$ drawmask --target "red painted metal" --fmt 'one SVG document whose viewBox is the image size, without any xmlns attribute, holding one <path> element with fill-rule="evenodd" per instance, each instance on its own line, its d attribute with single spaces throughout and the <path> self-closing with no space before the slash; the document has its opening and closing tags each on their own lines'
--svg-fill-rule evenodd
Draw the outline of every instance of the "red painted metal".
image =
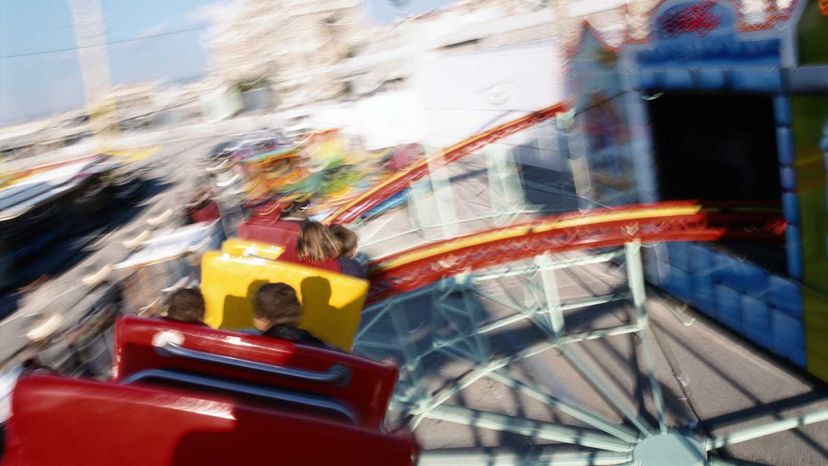
<svg viewBox="0 0 828 466">
<path fill-rule="evenodd" d="M 747 32 L 765 30 L 775 27 L 780 28 L 778 23 L 787 21 L 796 10 L 797 4 L 800 0 L 791 0 L 789 4 L 784 8 L 777 7 L 776 2 L 767 2 L 765 8 L 765 14 L 763 22 L 757 22 L 747 21 L 744 13 L 745 9 L 742 4 L 745 0 L 731 0 L 732 6 L 737 24 L 737 29 L 741 32 Z M 644 20 L 649 23 L 653 18 L 669 0 L 661 0 L 650 6 L 649 10 L 644 14 Z M 649 35 L 642 39 L 635 39 L 628 36 L 624 45 L 646 43 L 650 42 L 651 38 Z M 625 10 L 625 14 L 630 14 L 629 3 L 621 7 Z M 705 4 L 709 0 L 702 0 L 696 4 Z"/>
<path fill-rule="evenodd" d="M 437 154 L 412 165 L 387 181 L 369 190 L 333 213 L 326 219 L 324 223 L 341 223 L 346 224 L 352 222 L 365 213 L 406 188 L 412 183 L 426 176 L 429 171 L 429 158 L 433 163 L 442 164 L 450 164 L 477 151 L 487 145 L 539 123 L 555 117 L 562 112 L 566 111 L 569 106 L 565 103 L 559 103 L 505 123 L 477 134 Z"/>
<path fill-rule="evenodd" d="M 170 387 L 143 385 L 126 385 L 37 374 L 20 379 L 12 396 L 12 416 L 7 426 L 7 445 L 1 466 L 203 466 L 234 465 L 257 466 L 289 465 L 338 466 L 410 466 L 416 461 L 417 449 L 413 436 L 408 432 L 390 434 L 374 429 L 332 422 L 303 413 L 236 398 L 220 393 L 209 393 Z"/>
<path fill-rule="evenodd" d="M 695 33 L 700 37 L 719 27 L 721 20 L 721 16 L 714 14 L 712 10 L 716 5 L 716 1 L 709 0 L 698 3 L 684 5 L 674 11 L 670 9 L 657 20 L 659 28 L 667 37 L 674 37 L 686 33 Z"/>
<path fill-rule="evenodd" d="M 283 209 L 290 205 L 292 201 L 281 198 L 262 197 L 260 198 L 252 199 L 242 202 L 242 208 L 246 210 L 252 211 L 254 216 L 261 216 L 270 217 L 277 220 Z"/>
<path fill-rule="evenodd" d="M 605 39 L 600 31 L 591 23 L 589 18 L 582 19 L 578 28 L 579 33 L 577 38 L 566 46 L 565 55 L 570 58 L 577 54 L 582 46 L 587 35 L 591 35 L 593 39 L 595 39 L 601 49 L 605 52 L 614 54 L 620 49 L 619 45 L 612 44 Z"/>
<path fill-rule="evenodd" d="M 191 210 L 188 213 L 189 220 L 193 223 L 212 221 L 220 218 L 220 213 L 218 205 L 215 201 L 211 200 L 196 208 Z"/>
<path fill-rule="evenodd" d="M 382 425 L 397 377 L 397 369 L 392 365 L 373 362 L 343 353 L 305 346 L 273 338 L 214 329 L 204 326 L 153 319 L 125 317 L 116 322 L 113 378 L 116 382 L 140 371 L 150 369 L 171 369 L 273 387 L 283 388 L 330 397 L 350 407 L 357 413 L 360 425 L 377 429 Z M 303 381 L 205 362 L 159 354 L 152 342 L 161 332 L 176 332 L 183 340 L 180 346 L 188 349 L 237 358 L 244 360 L 312 371 L 325 371 L 336 364 L 349 369 L 350 375 L 346 384 L 323 384 Z"/>
<path fill-rule="evenodd" d="M 546 252 L 559 252 L 621 245 L 636 239 L 646 242 L 675 241 L 707 241 L 723 239 L 744 239 L 777 240 L 784 231 L 784 220 L 780 225 L 780 217 L 766 214 L 740 214 L 732 212 L 708 214 L 699 209 L 699 213 L 688 215 L 662 216 L 641 216 L 623 220 L 604 221 L 600 218 L 609 213 L 653 212 L 654 208 L 692 207 L 694 203 L 677 201 L 650 205 L 637 205 L 547 216 L 530 222 L 486 231 L 421 246 L 376 260 L 369 265 L 371 284 L 367 304 L 375 303 L 396 294 L 412 291 L 460 273 L 533 257 Z M 584 221 L 580 225 L 535 231 L 543 225 L 577 218 Z M 417 252 L 421 253 L 419 259 L 389 267 L 385 265 L 404 256 L 410 256 Z M 496 239 L 467 246 L 471 238 L 484 236 Z M 524 228 L 525 233 L 515 236 L 507 233 Z M 456 249 L 451 248 L 451 244 L 459 244 Z"/>
<path fill-rule="evenodd" d="M 731 240 L 747 240 L 757 242 L 771 242 L 782 243 L 788 224 L 783 215 L 780 202 L 764 201 L 719 201 L 717 202 L 705 202 L 702 210 L 706 214 L 710 225 L 726 228 L 726 236 L 722 239 Z"/>
<path fill-rule="evenodd" d="M 340 273 L 341 269 L 337 260 L 333 259 L 320 262 L 311 262 L 301 259 L 296 253 L 295 246 L 301 223 L 296 221 L 275 220 L 267 216 L 253 216 L 247 221 L 238 226 L 237 232 L 238 236 L 243 239 L 262 242 L 284 246 L 285 250 L 278 260 L 301 264 L 334 272 Z"/>
<path fill-rule="evenodd" d="M 295 247 L 297 236 L 301 226 L 299 222 L 274 219 L 262 216 L 255 216 L 239 225 L 237 232 L 238 236 L 244 239 L 265 242 L 291 248 Z"/>
<path fill-rule="evenodd" d="M 341 268 L 337 259 L 330 259 L 320 262 L 314 262 L 302 259 L 296 253 L 295 247 L 288 247 L 282 255 L 277 260 L 291 262 L 337 273 L 341 273 Z"/>
</svg>

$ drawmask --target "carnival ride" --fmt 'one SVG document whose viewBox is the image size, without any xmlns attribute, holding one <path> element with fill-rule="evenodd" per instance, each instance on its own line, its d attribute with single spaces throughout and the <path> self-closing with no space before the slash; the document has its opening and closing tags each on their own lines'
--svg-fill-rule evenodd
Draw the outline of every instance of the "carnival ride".
<svg viewBox="0 0 828 466">
<path fill-rule="evenodd" d="M 227 153 L 218 160 L 211 158 L 212 165 L 208 166 L 207 170 L 217 176 L 226 174 L 219 184 L 235 184 L 244 204 L 250 206 L 258 213 L 272 218 L 272 208 L 283 208 L 292 202 L 313 200 L 312 214 L 319 214 L 317 206 L 328 209 L 350 201 L 362 191 L 388 176 L 376 162 L 382 158 L 381 154 L 368 154 L 363 149 L 345 147 L 349 144 L 337 130 L 315 131 L 301 136 L 295 141 L 289 141 L 281 138 L 267 142 L 258 142 L 254 145 L 241 143 L 237 149 Z"/>
<path fill-rule="evenodd" d="M 14 413 L 7 432 L 8 451 L 2 461 L 4 465 L 105 464 L 143 465 L 150 464 L 237 464 L 260 465 L 279 463 L 379 465 L 414 464 L 417 446 L 409 432 L 387 433 L 382 428 L 386 402 L 392 391 L 397 371 L 391 366 L 378 364 L 342 354 L 310 348 L 264 337 L 219 331 L 194 325 L 130 318 L 125 318 L 116 323 L 114 377 L 108 382 L 65 378 L 36 373 L 19 381 L 11 407 Z M 102 441 L 95 448 L 88 444 L 93 436 Z"/>
<path fill-rule="evenodd" d="M 0 289 L 23 284 L 38 277 L 33 265 L 39 252 L 55 247 L 55 242 L 62 238 L 71 238 L 103 226 L 112 217 L 111 212 L 126 210 L 134 203 L 142 181 L 140 177 L 123 171 L 123 164 L 103 156 L 88 156 L 57 163 L 43 165 L 12 174 L 5 188 L 0 190 Z"/>
<path fill-rule="evenodd" d="M 481 223 L 479 218 L 460 220 L 464 233 L 411 246 L 410 238 L 400 235 L 398 245 L 368 264 L 370 283 L 279 260 L 292 236 L 278 225 L 281 206 L 278 201 L 258 211 L 238 229 L 244 238 L 231 238 L 202 258 L 201 285 L 207 299 L 208 325 L 243 329 L 249 319 L 249 300 L 258 283 L 279 280 L 295 286 L 310 319 L 302 324 L 360 357 L 280 342 L 233 331 L 125 317 L 115 325 L 113 378 L 104 382 L 40 375 L 23 377 L 16 388 L 3 465 L 87 464 L 271 464 L 275 461 L 315 464 L 405 465 L 416 461 L 417 449 L 407 429 L 421 429 L 433 420 L 525 437 L 522 450 L 489 446 L 421 450 L 419 465 L 705 465 L 735 464 L 716 453 L 720 448 L 827 420 L 828 408 L 758 423 L 723 434 L 712 434 L 701 426 L 683 423 L 668 409 L 655 329 L 648 309 L 642 248 L 655 243 L 718 240 L 777 241 L 785 226 L 773 209 L 755 210 L 680 202 L 600 208 L 552 215 L 518 212 L 506 226 Z M 433 170 L 442 169 L 541 122 L 562 117 L 565 105 L 555 105 L 482 133 L 385 178 L 332 209 L 324 220 L 369 228 L 376 209 Z M 634 399 L 586 362 L 577 349 L 588 342 L 618 340 L 626 336 L 635 340 L 651 399 L 646 402 Z M 556 351 L 595 394 L 607 402 L 608 410 L 580 404 L 577 398 L 558 396 L 546 384 L 519 376 L 516 367 Z M 548 421 L 467 405 L 461 396 L 484 378 L 537 402 L 557 414 Z M 605 292 L 574 296 L 561 279 L 561 272 L 602 265 L 612 267 L 614 282 L 602 288 Z M 515 326 L 526 335 L 504 348 L 496 339 Z M 307 279 L 315 280 L 328 294 L 313 304 L 320 291 L 303 289 Z M 333 315 L 342 316 L 349 323 L 323 328 Z M 601 313 L 602 319 L 583 322 L 581 312 Z M 392 358 L 400 370 L 371 361 Z M 609 326 L 604 315 L 608 305 L 614 305 Z M 449 378 L 438 374 L 449 366 L 454 371 Z M 495 312 L 481 305 L 481 300 L 494 304 Z M 36 448 L 49 438 L 53 448 Z M 151 437 L 157 448 L 145 448 Z M 37 403 L 47 395 L 53 402 Z M 397 427 L 388 434 L 383 425 Z"/>
</svg>

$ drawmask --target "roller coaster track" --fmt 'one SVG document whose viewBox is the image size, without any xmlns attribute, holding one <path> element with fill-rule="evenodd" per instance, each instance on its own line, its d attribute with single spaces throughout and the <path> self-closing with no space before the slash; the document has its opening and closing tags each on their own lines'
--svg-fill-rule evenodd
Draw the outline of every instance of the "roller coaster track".
<svg viewBox="0 0 828 466">
<path fill-rule="evenodd" d="M 355 348 L 357 354 L 375 358 L 398 357 L 402 376 L 391 408 L 415 429 L 425 419 L 523 436 L 532 447 L 514 451 L 505 446 L 424 450 L 419 465 L 520 465 L 671 464 L 676 466 L 736 464 L 726 461 L 719 449 L 828 419 L 828 409 L 790 414 L 727 433 L 688 429 L 670 418 L 666 401 L 678 399 L 661 388 L 666 385 L 657 372 L 658 325 L 650 326 L 640 251 L 642 243 L 722 240 L 779 241 L 787 226 L 777 206 L 754 203 L 699 204 L 688 200 L 635 205 L 544 216 L 528 221 L 425 244 L 376 259 L 369 266 L 371 286 Z M 558 104 L 492 128 L 418 162 L 339 208 L 325 222 L 350 223 L 428 174 L 431 163 L 450 164 L 479 151 L 482 147 L 557 116 L 567 108 Z M 591 368 L 578 344 L 608 339 L 631 339 L 641 354 L 641 365 L 629 368 L 649 384 L 653 416 L 615 386 L 614 380 Z M 518 375 L 519 364 L 544 357 L 553 350 L 612 408 L 612 415 L 594 411 L 588 403 L 557 396 L 555 388 Z M 612 289 L 609 294 L 590 296 L 563 296 L 553 273 L 567 267 L 600 264 L 623 259 L 629 291 Z M 546 421 L 488 406 L 470 407 L 453 400 L 479 380 L 503 385 L 573 419 Z M 563 325 L 570 311 L 623 301 L 626 320 L 611 326 L 582 327 Z M 545 337 L 537 341 L 520 341 L 520 347 L 507 354 L 493 351 L 488 337 L 526 322 Z M 426 384 L 433 376 L 427 363 L 437 355 L 470 369 L 436 389 Z M 518 285 L 526 289 L 520 300 L 508 300 L 483 285 L 519 276 Z M 481 319 L 476 298 L 511 311 Z M 283 206 L 278 202 L 259 205 L 259 214 L 267 221 Z M 507 267 L 507 271 L 483 269 L 533 259 L 532 266 Z M 547 254 L 591 250 L 590 254 L 554 258 Z M 429 294 L 429 306 L 413 300 Z M 625 275 L 613 263 L 613 275 Z M 667 463 L 652 451 L 672 458 Z M 559 443 L 551 446 L 537 440 Z"/>
<path fill-rule="evenodd" d="M 672 241 L 709 241 L 725 239 L 771 240 L 784 234 L 785 224 L 773 211 L 750 209 L 740 212 L 717 207 L 704 207 L 696 203 L 676 201 L 645 205 L 635 205 L 547 216 L 525 223 L 475 233 L 417 247 L 377 259 L 369 265 L 372 287 L 368 299 L 369 303 L 378 302 L 394 294 L 409 292 L 451 276 L 500 264 L 530 258 L 548 252 L 560 252 L 622 245 L 631 241 L 651 242 Z"/>
<path fill-rule="evenodd" d="M 340 207 L 325 219 L 325 223 L 349 223 L 354 221 L 374 207 L 405 189 L 412 183 L 426 176 L 432 163 L 450 164 L 476 152 L 481 148 L 513 134 L 547 120 L 551 119 L 568 110 L 566 103 L 558 103 L 518 118 L 477 134 L 435 154 L 417 162 L 408 168 L 366 191 Z"/>
<path fill-rule="evenodd" d="M 828 409 L 813 402 L 807 412 L 779 415 L 726 433 L 710 430 L 711 421 L 696 414 L 694 403 L 705 403 L 686 388 L 680 393 L 663 388 L 673 383 L 665 374 L 671 373 L 684 385 L 683 371 L 662 341 L 665 327 L 649 315 L 640 248 L 650 242 L 729 240 L 779 241 L 786 228 L 777 206 L 734 203 L 703 205 L 685 200 L 644 205 L 634 205 L 547 216 L 529 222 L 487 230 L 411 248 L 374 260 L 369 267 L 371 288 L 355 346 L 357 354 L 378 359 L 393 357 L 402 371 L 391 409 L 414 429 L 426 422 L 424 436 L 448 423 L 524 437 L 531 446 L 516 450 L 505 444 L 494 447 L 424 448 L 419 466 L 444 465 L 651 465 L 699 466 L 734 465 L 723 448 L 828 420 Z M 653 417 L 643 402 L 619 389 L 622 384 L 600 370 L 584 345 L 600 340 L 601 346 L 625 355 L 624 344 L 634 345 L 632 373 L 647 383 L 652 405 Z M 618 285 L 588 296 L 565 294 L 555 272 L 573 268 L 613 262 L 624 263 L 626 275 L 614 264 L 610 273 L 615 280 L 626 279 L 627 289 Z M 487 399 L 498 390 L 513 390 L 573 419 L 548 421 L 511 411 Z M 615 318 L 587 328 L 564 324 L 584 310 L 611 304 Z M 561 388 L 581 384 L 577 390 L 594 390 L 617 414 L 612 419 L 594 410 L 588 401 Z M 698 422 L 684 426 L 669 409 L 684 399 Z M 438 386 L 430 385 L 451 363 L 468 369 Z M 526 327 L 544 335 L 538 340 L 526 339 Z M 526 376 L 527 371 L 547 374 L 549 378 Z M 503 343 L 514 334 L 514 347 Z M 585 254 L 550 254 L 590 250 Z M 549 447 L 538 439 L 555 442 Z"/>
</svg>

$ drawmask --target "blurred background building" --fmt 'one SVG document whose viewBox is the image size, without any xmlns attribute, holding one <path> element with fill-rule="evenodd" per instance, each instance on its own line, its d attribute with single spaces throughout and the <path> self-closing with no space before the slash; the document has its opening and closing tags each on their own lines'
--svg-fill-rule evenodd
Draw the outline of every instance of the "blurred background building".
<svg viewBox="0 0 828 466">
<path fill-rule="evenodd" d="M 562 99 L 567 52 L 578 46 L 585 22 L 606 45 L 618 46 L 626 39 L 634 42 L 648 39 L 651 10 L 659 4 L 659 0 L 460 0 L 421 14 L 406 14 L 403 8 L 396 19 L 383 25 L 370 22 L 363 2 L 355 0 L 233 0 L 214 4 L 220 7 L 203 19 L 202 46 L 209 66 L 202 77 L 189 83 L 142 81 L 118 84 L 97 98 L 111 103 L 119 130 L 129 132 L 152 130 L 166 126 L 221 121 L 232 117 L 286 112 L 289 118 L 305 119 L 313 112 L 319 125 L 343 126 L 356 125 L 360 131 L 374 131 L 374 146 L 429 138 L 432 145 L 444 145 L 474 132 L 491 121 Z M 0 129 L 0 152 L 20 155 L 54 150 L 86 139 L 93 132 L 87 108 Z M 763 24 L 778 11 L 785 11 L 792 0 L 747 0 L 734 3 L 747 27 Z M 101 56 L 97 55 L 94 74 L 101 75 Z M 275 118 L 266 121 L 278 123 L 285 119 Z"/>
<path fill-rule="evenodd" d="M 283 107 L 306 102 L 333 98 L 343 92 L 342 83 L 337 80 L 331 67 L 352 55 L 360 38 L 365 32 L 366 24 L 362 17 L 361 2 L 350 0 L 322 0 L 311 2 L 295 0 L 246 0 L 234 2 L 234 8 L 224 17 L 219 19 L 211 26 L 207 45 L 213 61 L 213 73 L 231 88 L 244 94 L 245 107 L 263 111 L 277 102 Z"/>
</svg>

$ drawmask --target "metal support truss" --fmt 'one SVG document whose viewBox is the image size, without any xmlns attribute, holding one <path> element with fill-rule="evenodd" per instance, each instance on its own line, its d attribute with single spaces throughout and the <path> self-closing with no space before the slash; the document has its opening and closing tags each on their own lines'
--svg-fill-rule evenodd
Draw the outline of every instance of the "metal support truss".
<svg viewBox="0 0 828 466">
<path fill-rule="evenodd" d="M 524 436 L 531 439 L 569 445 L 569 452 L 557 447 L 540 447 L 519 451 L 497 448 L 472 448 L 424 451 L 420 465 L 594 465 L 633 464 L 652 465 L 652 452 L 671 454 L 676 443 L 697 446 L 680 464 L 731 464 L 711 454 L 715 449 L 828 419 L 828 410 L 780 420 L 708 439 L 668 426 L 661 387 L 658 380 L 653 338 L 645 305 L 646 293 L 641 256 L 641 243 L 637 240 L 626 243 L 622 249 L 575 255 L 542 254 L 529 261 L 455 276 L 406 294 L 393 297 L 367 308 L 354 347 L 359 354 L 380 359 L 391 353 L 400 356 L 400 382 L 391 405 L 416 429 L 424 420 L 431 419 Z M 597 371 L 578 354 L 577 344 L 581 342 L 635 334 L 654 407 L 657 426 L 636 410 L 633 400 L 615 387 L 601 371 Z M 621 417 L 621 424 L 573 401 L 549 393 L 548 388 L 518 376 L 512 366 L 542 354 L 554 349 Z M 483 379 L 495 382 L 580 422 L 570 425 L 459 406 L 452 401 L 465 390 Z M 610 294 L 574 297 L 563 292 L 560 271 L 623 260 L 626 273 L 626 289 L 612 289 Z M 566 328 L 567 313 L 611 302 L 627 303 L 630 318 L 620 325 L 576 331 Z M 489 339 L 512 326 L 530 323 L 546 337 L 508 354 L 496 353 Z M 467 366 L 466 372 L 434 391 L 421 383 L 428 378 L 427 360 L 435 356 Z M 505 310 L 495 317 L 488 317 L 480 305 L 485 300 Z M 375 329 L 390 326 L 395 336 L 375 337 Z M 519 294 L 503 286 L 496 288 L 506 280 L 519 283 Z"/>
<path fill-rule="evenodd" d="M 457 216 L 455 196 L 453 190 L 449 177 L 448 169 L 443 164 L 441 160 L 436 160 L 429 159 L 428 161 L 430 186 L 433 194 L 432 199 L 432 205 L 437 214 L 443 238 L 449 238 L 457 235 L 459 231 L 455 221 L 458 217 Z"/>
<path fill-rule="evenodd" d="M 523 188 L 514 158 L 509 152 L 510 146 L 502 143 L 493 143 L 486 147 L 485 154 L 489 191 L 492 213 L 496 215 L 495 220 L 496 225 L 504 225 L 508 223 L 518 215 L 527 210 Z"/>
</svg>

